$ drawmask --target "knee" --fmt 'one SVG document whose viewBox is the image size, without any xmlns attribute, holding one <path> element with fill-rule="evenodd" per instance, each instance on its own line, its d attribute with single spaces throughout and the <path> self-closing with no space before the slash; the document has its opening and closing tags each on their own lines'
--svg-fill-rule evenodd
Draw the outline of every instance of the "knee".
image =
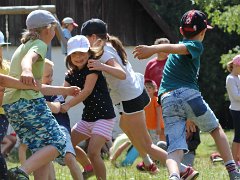
<svg viewBox="0 0 240 180">
<path fill-rule="evenodd" d="M 68 166 L 72 166 L 76 161 L 75 156 L 74 155 L 70 153 L 66 153 L 65 160 L 65 164 Z"/>
<path fill-rule="evenodd" d="M 88 157 L 89 157 L 91 161 L 93 161 L 98 157 L 100 157 L 100 152 L 95 151 L 97 150 L 89 149 L 88 152 Z"/>
</svg>

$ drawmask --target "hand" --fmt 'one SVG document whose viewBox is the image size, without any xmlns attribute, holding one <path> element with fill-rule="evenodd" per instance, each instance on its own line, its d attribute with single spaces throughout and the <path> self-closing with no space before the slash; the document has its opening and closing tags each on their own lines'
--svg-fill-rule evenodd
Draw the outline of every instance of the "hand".
<svg viewBox="0 0 240 180">
<path fill-rule="evenodd" d="M 72 96 L 77 96 L 81 91 L 81 89 L 79 87 L 75 86 L 69 86 L 71 87 L 67 87 L 67 95 Z"/>
<path fill-rule="evenodd" d="M 25 84 L 28 85 L 36 86 L 36 82 L 33 75 L 31 71 L 23 71 L 20 77 L 20 81 Z"/>
<path fill-rule="evenodd" d="M 150 46 L 142 45 L 140 45 L 135 47 L 133 52 L 134 56 L 134 58 L 138 58 L 139 60 L 148 58 L 154 54 L 151 52 L 151 50 Z"/>
<path fill-rule="evenodd" d="M 87 65 L 89 69 L 90 70 L 94 70 L 103 71 L 104 69 L 104 64 L 102 63 L 98 60 L 95 60 L 91 59 L 89 60 L 88 61 L 88 65 Z"/>
<path fill-rule="evenodd" d="M 62 103 L 64 104 L 61 104 L 60 112 L 62 113 L 66 113 L 70 108 L 70 106 L 66 103 Z"/>
<path fill-rule="evenodd" d="M 32 89 L 36 91 L 40 91 L 42 86 L 42 85 L 40 81 L 36 81 L 36 86 L 32 86 Z"/>
<path fill-rule="evenodd" d="M 188 119 L 187 118 L 186 125 L 186 131 L 189 132 L 196 132 L 196 127 L 195 123 Z"/>
</svg>

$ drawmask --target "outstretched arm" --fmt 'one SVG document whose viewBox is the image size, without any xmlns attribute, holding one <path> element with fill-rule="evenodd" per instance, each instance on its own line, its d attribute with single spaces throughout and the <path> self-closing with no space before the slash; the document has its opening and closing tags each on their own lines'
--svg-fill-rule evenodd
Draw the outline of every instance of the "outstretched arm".
<svg viewBox="0 0 240 180">
<path fill-rule="evenodd" d="M 48 95 L 58 95 L 69 96 L 67 95 L 71 96 L 75 96 L 80 93 L 80 88 L 76 86 L 65 87 L 63 86 L 54 86 L 43 84 L 42 85 L 41 90 L 39 90 L 43 93 L 41 94 Z"/>
<path fill-rule="evenodd" d="M 134 56 L 134 58 L 143 59 L 149 58 L 150 57 L 154 54 L 161 52 L 169 53 L 174 54 L 180 54 L 184 55 L 189 54 L 189 53 L 185 45 L 183 44 L 159 44 L 157 45 L 150 45 L 152 46 L 140 45 L 135 47 L 133 52 Z"/>
</svg>

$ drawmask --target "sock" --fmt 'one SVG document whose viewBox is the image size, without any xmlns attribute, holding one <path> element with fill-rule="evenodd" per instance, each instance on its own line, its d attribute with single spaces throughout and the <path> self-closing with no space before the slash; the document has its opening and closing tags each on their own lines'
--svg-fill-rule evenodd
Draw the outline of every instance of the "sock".
<svg viewBox="0 0 240 180">
<path fill-rule="evenodd" d="M 84 167 L 84 171 L 93 171 L 93 168 L 91 164 L 88 165 Z"/>
<path fill-rule="evenodd" d="M 179 170 L 180 172 L 181 173 L 185 172 L 188 166 L 185 165 L 181 163 L 180 164 Z"/>
<path fill-rule="evenodd" d="M 26 177 L 28 177 L 28 175 L 21 167 L 21 166 L 16 169 L 18 169 L 18 173 L 19 172 Z"/>
<path fill-rule="evenodd" d="M 224 163 L 224 164 L 226 168 L 229 173 L 233 172 L 237 170 L 236 165 L 234 160 L 230 160 Z"/>
<path fill-rule="evenodd" d="M 176 177 L 180 180 L 180 178 L 179 174 L 175 173 L 172 173 L 169 177 L 169 178 L 174 177 Z"/>
<path fill-rule="evenodd" d="M 153 165 L 153 162 L 149 155 L 147 154 L 143 159 L 144 164 L 147 166 L 151 165 L 152 163 Z"/>
</svg>

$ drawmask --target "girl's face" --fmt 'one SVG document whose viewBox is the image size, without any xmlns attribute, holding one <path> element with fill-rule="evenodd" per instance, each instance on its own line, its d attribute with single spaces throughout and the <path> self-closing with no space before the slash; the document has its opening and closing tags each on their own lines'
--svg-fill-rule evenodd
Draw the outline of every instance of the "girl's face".
<svg viewBox="0 0 240 180">
<path fill-rule="evenodd" d="M 89 58 L 89 56 L 88 52 L 75 52 L 70 55 L 72 64 L 76 66 L 80 69 L 81 69 L 86 65 Z"/>
<path fill-rule="evenodd" d="M 239 75 L 240 75 L 240 65 L 237 65 L 233 64 L 233 68 L 235 73 Z"/>
</svg>

